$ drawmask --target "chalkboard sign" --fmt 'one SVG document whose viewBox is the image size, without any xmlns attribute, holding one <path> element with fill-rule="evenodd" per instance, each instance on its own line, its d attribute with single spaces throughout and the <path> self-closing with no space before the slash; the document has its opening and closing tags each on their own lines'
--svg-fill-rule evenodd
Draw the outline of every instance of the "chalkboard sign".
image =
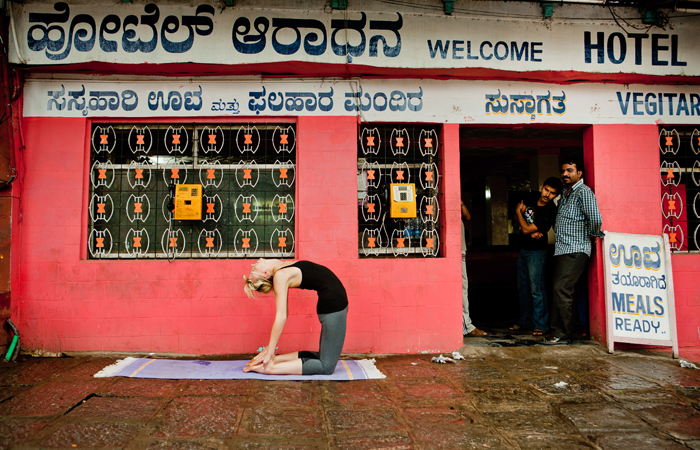
<svg viewBox="0 0 700 450">
<path fill-rule="evenodd" d="M 656 236 L 606 232 L 603 242 L 604 249 L 605 271 L 607 331 L 608 350 L 612 354 L 615 342 L 672 347 L 673 357 L 678 358 L 678 348 L 671 258 L 668 235 Z"/>
</svg>

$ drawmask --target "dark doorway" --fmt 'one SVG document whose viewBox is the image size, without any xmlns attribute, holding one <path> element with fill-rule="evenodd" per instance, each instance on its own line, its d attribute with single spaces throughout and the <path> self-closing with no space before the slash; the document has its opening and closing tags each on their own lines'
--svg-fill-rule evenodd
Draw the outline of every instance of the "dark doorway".
<svg viewBox="0 0 700 450">
<path fill-rule="evenodd" d="M 462 199 L 470 210 L 472 219 L 464 224 L 468 232 L 468 248 L 466 260 L 469 283 L 470 314 L 474 324 L 487 331 L 507 329 L 518 320 L 517 261 L 519 249 L 518 240 L 519 228 L 514 220 L 515 207 L 529 192 L 539 191 L 541 181 L 550 176 L 558 176 L 559 164 L 563 157 L 583 158 L 583 126 L 531 126 L 483 127 L 461 126 L 460 131 L 460 166 Z M 553 253 L 553 234 L 550 238 L 550 258 Z M 551 263 L 546 270 L 551 273 Z"/>
</svg>

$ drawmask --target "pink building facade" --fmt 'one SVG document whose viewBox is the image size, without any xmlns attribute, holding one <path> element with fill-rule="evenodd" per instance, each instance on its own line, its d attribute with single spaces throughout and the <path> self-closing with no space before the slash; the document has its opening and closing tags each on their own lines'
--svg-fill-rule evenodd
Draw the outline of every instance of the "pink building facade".
<svg viewBox="0 0 700 450">
<path fill-rule="evenodd" d="M 72 52 L 61 61 L 27 29 L 40 22 L 36 14 L 62 13 L 52 3 L 36 2 L 11 11 L 17 48 L 10 61 L 23 68 L 24 96 L 14 109 L 13 150 L 20 177 L 13 183 L 11 317 L 20 330 L 24 348 L 66 352 L 95 351 L 218 354 L 253 353 L 267 342 L 275 308 L 271 295 L 248 300 L 242 289 L 242 278 L 258 256 L 313 260 L 331 268 L 345 284 L 350 302 L 345 353 L 411 353 L 452 351 L 462 346 L 461 205 L 468 167 L 478 162 L 478 152 L 505 147 L 530 159 L 539 149 L 572 147 L 585 163 L 585 182 L 595 191 L 606 231 L 657 235 L 675 233 L 677 246 L 672 257 L 678 338 L 681 348 L 699 348 L 700 294 L 700 236 L 699 163 L 693 166 L 700 144 L 700 70 L 691 56 L 690 43 L 698 33 L 698 18 L 684 19 L 673 38 L 653 38 L 670 48 L 654 57 L 685 65 L 656 67 L 646 60 L 637 68 L 629 54 L 622 73 L 613 62 L 624 58 L 617 41 L 609 52 L 604 43 L 614 31 L 608 24 L 574 30 L 578 61 L 557 63 L 557 27 L 541 27 L 537 36 L 514 33 L 502 41 L 482 30 L 479 40 L 451 37 L 453 47 L 446 49 L 449 33 L 412 37 L 421 20 L 458 29 L 469 18 L 444 16 L 422 19 L 415 11 L 381 12 L 372 1 L 349 13 L 388 31 L 378 40 L 364 23 L 368 46 L 363 55 L 345 48 L 341 62 L 270 54 L 272 27 L 265 51 L 254 55 L 243 37 L 243 17 L 256 18 L 299 17 L 301 11 L 236 9 L 234 14 L 163 4 L 160 15 L 209 18 L 215 31 L 227 29 L 228 45 L 240 49 L 231 61 L 210 60 L 211 52 L 178 54 L 180 61 L 170 60 L 165 42 L 176 41 L 164 32 L 154 54 L 125 51 L 128 39 L 113 38 L 118 51 L 87 51 L 76 35 Z M 664 209 L 663 136 L 673 129 L 688 160 L 679 162 L 685 196 L 681 234 L 664 227 L 675 224 Z M 290 296 L 290 312 L 279 351 L 316 347 L 319 329 L 313 294 L 296 290 Z M 211 211 L 212 221 L 172 221 L 163 210 L 169 182 L 187 172 L 187 183 L 204 185 L 203 218 Z M 606 342 L 606 320 L 602 246 L 599 241 L 588 268 L 590 338 Z M 419 193 L 414 221 L 390 218 L 389 184 L 373 185 L 374 162 L 388 182 L 413 183 Z M 489 228 L 472 230 L 476 258 L 509 246 Z M 70 19 L 81 12 L 105 23 L 108 13 L 83 4 L 70 6 Z M 210 157 L 204 142 L 206 132 L 212 145 L 228 145 L 228 158 Z M 478 296 L 478 285 L 488 286 L 488 276 L 474 267 L 477 289 L 474 302 L 488 304 L 488 295 Z M 185 141 L 179 125 L 185 128 L 192 158 L 173 153 L 173 145 Z M 557 129 L 581 135 L 579 143 L 554 142 Z M 529 132 L 540 133 L 537 144 L 503 143 Z M 174 235 L 170 223 L 187 237 L 188 247 L 169 248 Z M 150 169 L 133 151 L 152 142 Z M 196 45 L 206 37 L 206 21 L 189 29 Z M 124 22 L 128 14 L 148 14 L 141 6 L 129 5 L 115 15 Z M 428 61 L 423 63 L 410 59 L 413 38 Z M 329 40 L 342 14 L 335 10 L 326 24 Z M 382 160 L 368 147 L 381 141 L 387 156 Z M 144 211 L 147 193 L 150 216 L 140 222 L 130 214 Z M 251 186 L 250 174 L 258 174 L 270 189 Z M 264 160 L 245 149 L 269 146 Z M 378 64 L 369 59 L 370 41 L 379 48 Z M 137 178 L 149 172 L 153 184 L 139 188 Z M 405 180 L 393 164 L 405 165 L 413 179 Z M 398 64 L 388 56 L 395 48 L 400 33 Z M 278 151 L 293 138 L 294 152 Z M 467 136 L 476 129 L 493 140 Z M 264 217 L 260 227 L 247 213 Z M 459 65 L 478 57 L 475 67 Z M 295 39 L 275 41 L 281 48 Z M 366 140 L 376 127 L 379 138 Z M 609 59 L 595 66 L 598 54 Z M 111 37 L 99 30 L 97 41 Z M 231 184 L 225 191 L 215 183 Z"/>
</svg>

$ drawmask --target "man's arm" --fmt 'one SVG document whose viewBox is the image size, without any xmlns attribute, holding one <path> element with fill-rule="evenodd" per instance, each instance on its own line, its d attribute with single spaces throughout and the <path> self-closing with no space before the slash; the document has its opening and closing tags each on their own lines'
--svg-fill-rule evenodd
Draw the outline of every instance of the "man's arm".
<svg viewBox="0 0 700 450">
<path fill-rule="evenodd" d="M 469 210 L 468 210 L 463 201 L 461 203 L 461 208 L 462 216 L 468 221 L 470 221 L 471 217 Z"/>
<path fill-rule="evenodd" d="M 582 211 L 586 219 L 586 231 L 588 236 L 592 238 L 599 237 L 604 237 L 604 235 L 601 231 L 602 221 L 602 217 L 599 211 L 596 198 L 594 194 L 591 190 L 585 190 L 582 194 L 581 198 L 582 202 Z"/>
<path fill-rule="evenodd" d="M 539 231 L 537 226 L 533 224 L 528 224 L 524 217 L 523 217 L 522 213 L 526 208 L 522 200 L 516 207 L 515 217 L 518 221 L 520 227 L 525 235 L 530 235 Z"/>
</svg>

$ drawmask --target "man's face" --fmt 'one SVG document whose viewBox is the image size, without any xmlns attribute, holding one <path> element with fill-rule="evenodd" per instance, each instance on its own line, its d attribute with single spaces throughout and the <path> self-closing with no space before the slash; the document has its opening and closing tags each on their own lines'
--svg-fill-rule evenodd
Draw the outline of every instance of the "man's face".
<svg viewBox="0 0 700 450">
<path fill-rule="evenodd" d="M 542 203 L 546 204 L 552 201 L 559 193 L 557 190 L 547 185 L 544 185 L 541 192 L 541 199 L 540 199 Z"/>
<path fill-rule="evenodd" d="M 562 181 L 565 186 L 571 186 L 577 183 L 580 179 L 583 173 L 577 169 L 576 165 L 568 164 L 563 164 L 561 168 L 560 173 Z"/>
</svg>

